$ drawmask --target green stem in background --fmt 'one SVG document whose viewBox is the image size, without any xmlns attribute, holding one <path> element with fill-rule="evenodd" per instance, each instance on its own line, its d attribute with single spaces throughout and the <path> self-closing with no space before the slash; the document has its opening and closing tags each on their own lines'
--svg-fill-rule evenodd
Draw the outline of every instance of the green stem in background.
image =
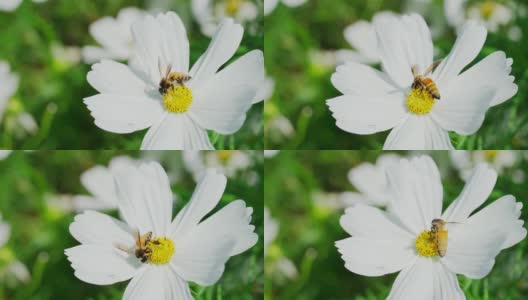
<svg viewBox="0 0 528 300">
<path fill-rule="evenodd" d="M 296 125 L 297 134 L 295 138 L 291 143 L 290 147 L 287 148 L 289 149 L 297 149 L 298 147 L 304 140 L 310 120 L 311 116 L 312 116 L 312 112 L 311 108 L 305 106 L 302 110 L 300 115 L 297 121 L 297 127 Z"/>
<path fill-rule="evenodd" d="M 235 139 L 234 135 L 230 135 L 232 136 L 229 136 L 229 146 L 230 150 L 235 150 L 236 148 L 235 143 Z"/>
<path fill-rule="evenodd" d="M 37 136 L 33 139 L 28 142 L 23 148 L 26 149 L 35 149 L 39 147 L 46 137 L 47 137 L 54 119 L 57 109 L 55 103 L 50 103 L 46 108 L 42 117 L 40 125 L 40 129 Z"/>
<path fill-rule="evenodd" d="M 44 270 L 49 260 L 48 254 L 44 253 L 40 253 L 37 257 L 31 273 L 32 278 L 30 284 L 24 289 L 19 289 L 19 294 L 17 294 L 17 299 L 22 300 L 26 299 L 30 299 L 30 296 L 37 292 L 42 283 L 42 281 Z"/>
<path fill-rule="evenodd" d="M 312 267 L 317 255 L 316 249 L 311 248 L 306 251 L 301 264 L 300 274 L 299 278 L 289 289 L 285 291 L 283 299 L 295 299 L 307 281 L 311 274 Z"/>
</svg>

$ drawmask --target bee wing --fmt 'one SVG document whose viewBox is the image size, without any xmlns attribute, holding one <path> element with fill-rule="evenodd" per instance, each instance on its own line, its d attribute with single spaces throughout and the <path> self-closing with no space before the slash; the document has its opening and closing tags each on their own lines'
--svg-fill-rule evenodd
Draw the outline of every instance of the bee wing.
<svg viewBox="0 0 528 300">
<path fill-rule="evenodd" d="M 125 246 L 117 244 L 115 244 L 116 249 L 120 250 L 126 253 L 133 255 L 134 253 L 134 251 L 130 249 Z"/>
<path fill-rule="evenodd" d="M 164 76 L 165 78 L 168 77 L 171 72 L 172 68 L 172 66 L 173 65 L 169 64 L 166 69 L 165 76 Z"/>
<path fill-rule="evenodd" d="M 417 65 L 412 65 L 411 69 L 413 76 L 414 77 L 415 77 L 419 76 L 418 67 Z"/>
<path fill-rule="evenodd" d="M 442 61 L 443 60 L 436 60 L 438 61 L 434 61 L 425 71 L 423 75 L 425 76 L 426 75 L 434 71 Z"/>
</svg>

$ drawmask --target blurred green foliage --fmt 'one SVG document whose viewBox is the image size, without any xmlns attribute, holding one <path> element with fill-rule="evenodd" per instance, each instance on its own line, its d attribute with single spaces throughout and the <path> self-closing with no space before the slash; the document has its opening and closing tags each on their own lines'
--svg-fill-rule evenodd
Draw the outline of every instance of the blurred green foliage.
<svg viewBox="0 0 528 300">
<path fill-rule="evenodd" d="M 339 218 L 344 214 L 344 207 L 340 206 L 336 198 L 339 193 L 354 190 L 347 178 L 348 171 L 362 162 L 375 163 L 378 156 L 387 152 L 373 151 L 281 151 L 278 155 L 265 161 L 265 204 L 280 227 L 277 239 L 268 248 L 265 260 L 265 299 L 332 300 L 377 300 L 386 298 L 397 274 L 375 277 L 368 277 L 355 274 L 346 269 L 334 243 L 350 236 L 340 227 Z M 468 300 L 484 300 L 495 299 L 522 300 L 528 293 L 528 239 L 500 253 L 490 274 L 481 280 L 472 280 L 459 275 L 460 285 Z M 500 174 L 492 194 L 482 207 L 491 203 L 503 195 L 512 194 L 524 205 L 521 217 L 522 221 L 527 219 L 528 195 L 526 188 L 528 181 L 526 177 L 520 182 L 513 182 L 514 173 L 519 170 L 528 171 L 528 152 L 523 151 L 523 159 L 513 167 Z M 463 188 L 464 183 L 459 177 L 457 171 L 453 168 L 446 151 L 435 151 L 431 155 L 436 162 L 443 176 L 444 198 L 444 209 L 456 198 Z M 269 272 L 277 262 L 279 257 L 287 257 L 297 266 L 298 274 L 293 280 L 282 279 L 275 273 Z M 394 152 L 402 155 L 408 155 L 402 152 Z"/>
<path fill-rule="evenodd" d="M 74 272 L 64 254 L 64 249 L 80 244 L 70 234 L 68 229 L 76 213 L 61 209 L 66 206 L 51 202 L 56 195 L 89 194 L 78 181 L 81 173 L 97 164 L 107 165 L 111 158 L 121 155 L 127 155 L 137 158 L 147 155 L 149 160 L 157 157 L 169 174 L 180 174 L 172 187 L 176 199 L 173 216 L 188 202 L 196 185 L 191 174 L 184 170 L 180 153 L 176 151 L 159 152 L 87 151 L 43 151 L 29 152 L 15 151 L 6 160 L 0 161 L 0 210 L 4 221 L 11 225 L 11 236 L 7 245 L 0 250 L 12 254 L 26 265 L 31 273 L 31 281 L 15 285 L 0 283 L 0 299 L 13 300 L 95 299 L 100 300 L 121 299 L 128 282 L 107 286 L 98 286 L 85 283 L 75 277 Z M 262 299 L 264 286 L 263 271 L 263 160 L 261 151 L 248 151 L 252 165 L 235 178 L 229 178 L 226 190 L 215 212 L 234 200 L 242 199 L 254 209 L 252 221 L 260 238 L 257 245 L 243 253 L 233 257 L 228 261 L 224 274 L 218 283 L 210 287 L 202 287 L 191 284 L 193 294 L 197 300 L 229 299 L 239 299 L 243 300 Z M 249 184 L 243 177 L 246 172 L 258 173 L 258 180 L 253 184 Z M 116 218 L 118 212 L 110 212 Z"/>
<path fill-rule="evenodd" d="M 274 96 L 266 102 L 264 114 L 266 149 L 381 149 L 388 132 L 363 136 L 348 133 L 338 128 L 325 102 L 326 100 L 341 95 L 330 82 L 331 74 L 335 71 L 335 67 L 313 59 L 311 53 L 319 51 L 333 51 L 339 49 L 352 49 L 344 39 L 343 30 L 349 25 L 359 20 L 371 21 L 373 15 L 378 12 L 387 10 L 399 13 L 419 12 L 425 18 L 429 25 L 433 24 L 439 29 L 440 35 L 434 39 L 434 45 L 439 49 L 435 58 L 443 58 L 448 54 L 456 38 L 455 30 L 446 25 L 442 0 L 421 1 L 417 0 L 360 0 L 356 1 L 342 0 L 310 0 L 305 5 L 295 8 L 280 5 L 265 19 L 265 60 L 267 73 L 277 82 Z M 525 149 L 528 145 L 528 74 L 528 57 L 525 50 L 528 46 L 528 18 L 519 16 L 523 12 L 519 9 L 513 12 L 518 15 L 511 25 L 521 28 L 523 38 L 518 42 L 510 40 L 504 29 L 496 33 L 489 33 L 485 45 L 474 63 L 495 51 L 501 50 L 514 60 L 512 73 L 519 88 L 518 92 L 511 100 L 489 110 L 483 125 L 477 133 L 466 137 L 449 133 L 456 149 Z M 274 133 L 268 130 L 272 121 L 281 114 L 290 120 L 295 130 L 295 135 L 280 139 L 274 137 Z M 521 5 L 527 10 L 526 1 L 511 1 Z M 413 8 L 413 2 L 419 6 Z"/>
<path fill-rule="evenodd" d="M 17 93 L 10 101 L 0 127 L 0 149 L 139 149 L 142 140 L 146 130 L 124 135 L 106 132 L 94 125 L 94 121 L 82 100 L 97 93 L 87 82 L 86 75 L 91 66 L 83 63 L 75 64 L 67 63 L 59 57 L 54 57 L 51 49 L 52 45 L 81 47 L 87 45 L 98 45 L 89 34 L 89 24 L 105 16 L 116 16 L 120 9 L 132 6 L 145 9 L 162 2 L 163 11 L 172 10 L 178 13 L 186 25 L 191 48 L 191 64 L 193 64 L 208 47 L 211 38 L 203 36 L 191 13 L 190 0 L 107 0 L 103 1 L 83 0 L 52 0 L 39 4 L 26 0 L 13 12 L 0 12 L 0 59 L 9 62 L 11 69 L 22 78 Z M 246 122 L 240 131 L 230 136 L 220 136 L 211 132 L 211 137 L 216 149 L 263 149 L 263 132 L 261 119 L 263 107 L 262 103 L 252 106 Z M 19 137 L 5 127 L 6 120 L 22 111 L 26 111 L 33 115 L 40 128 L 37 133 L 28 137 Z M 263 49 L 263 19 L 260 15 L 255 21 L 253 34 L 246 32 L 241 45 L 232 61 L 238 57 L 254 49 Z"/>
</svg>

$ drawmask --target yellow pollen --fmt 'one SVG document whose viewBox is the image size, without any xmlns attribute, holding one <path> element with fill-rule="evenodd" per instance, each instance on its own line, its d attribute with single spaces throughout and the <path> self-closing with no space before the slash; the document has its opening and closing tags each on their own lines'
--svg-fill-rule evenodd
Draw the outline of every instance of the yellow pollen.
<svg viewBox="0 0 528 300">
<path fill-rule="evenodd" d="M 192 91 L 188 88 L 184 86 L 178 85 L 174 85 L 168 90 L 166 94 L 163 95 L 163 102 L 167 111 L 177 113 L 182 113 L 187 111 L 189 107 L 192 102 L 193 97 L 192 96 Z"/>
<path fill-rule="evenodd" d="M 419 255 L 426 257 L 433 257 L 438 255 L 437 245 L 436 244 L 435 239 L 431 239 L 431 235 L 432 236 L 430 231 L 424 230 L 417 238 L 415 242 L 416 251 L 417 251 Z"/>
<path fill-rule="evenodd" d="M 430 112 L 434 104 L 434 99 L 430 93 L 426 89 L 418 88 L 413 88 L 407 97 L 406 103 L 409 111 L 412 113 L 420 115 L 426 114 Z"/>
<path fill-rule="evenodd" d="M 236 16 L 241 6 L 241 0 L 226 0 L 225 3 L 225 11 L 227 15 L 232 17 Z"/>
<path fill-rule="evenodd" d="M 495 161 L 496 157 L 498 154 L 498 150 L 485 150 L 484 153 L 484 157 L 487 162 L 491 162 Z"/>
<path fill-rule="evenodd" d="M 480 10 L 480 12 L 483 19 L 488 20 L 490 19 L 494 12 L 497 4 L 493 1 L 486 1 L 481 5 Z"/>
<path fill-rule="evenodd" d="M 235 151 L 229 150 L 218 150 L 220 151 L 216 151 L 217 156 L 219 160 L 223 163 L 226 163 L 231 157 Z"/>
<path fill-rule="evenodd" d="M 152 250 L 148 260 L 150 264 L 151 263 L 160 265 L 168 263 L 172 257 L 175 251 L 175 247 L 173 242 L 169 239 L 165 238 L 153 238 L 146 246 Z"/>
</svg>

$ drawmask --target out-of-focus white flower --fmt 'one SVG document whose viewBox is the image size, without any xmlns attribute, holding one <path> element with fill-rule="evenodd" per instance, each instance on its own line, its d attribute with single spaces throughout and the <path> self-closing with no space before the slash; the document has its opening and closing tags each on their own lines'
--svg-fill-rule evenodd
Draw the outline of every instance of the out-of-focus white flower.
<svg viewBox="0 0 528 300">
<path fill-rule="evenodd" d="M 291 138 L 295 134 L 295 130 L 289 119 L 282 115 L 277 115 L 267 121 L 267 126 L 264 127 L 268 133 L 266 136 L 271 140 L 278 142 L 282 141 L 286 138 Z"/>
<path fill-rule="evenodd" d="M 2 247 L 5 245 L 9 238 L 10 232 L 10 225 L 2 221 L 2 216 L 0 213 L 0 247 Z"/>
<path fill-rule="evenodd" d="M 190 49 L 185 27 L 177 14 L 171 12 L 155 16 L 148 16 L 133 24 L 132 31 L 136 50 L 133 63 L 128 66 L 109 60 L 93 65 L 87 77 L 89 82 L 100 94 L 84 99 L 98 127 L 107 131 L 123 134 L 149 128 L 141 145 L 141 150 L 214 150 L 209 138 L 207 130 L 212 130 L 225 135 L 236 133 L 245 122 L 246 116 L 264 79 L 263 54 L 261 50 L 252 50 L 218 71 L 235 53 L 241 42 L 244 31 L 243 27 L 230 19 L 225 19 L 219 27 L 207 50 L 189 70 Z M 166 87 L 159 87 L 165 71 L 170 70 L 180 78 L 190 79 L 180 83 L 173 81 Z"/>
<path fill-rule="evenodd" d="M 25 282 L 29 281 L 30 277 L 29 271 L 28 271 L 26 266 L 19 261 L 13 258 L 8 262 L 4 269 L 0 269 L 0 278 L 6 275 L 12 275 L 16 279 L 21 282 Z M 10 236 L 10 225 L 2 221 L 2 216 L 0 213 L 0 248 L 4 246 L 7 242 Z"/>
<path fill-rule="evenodd" d="M 131 27 L 133 23 L 141 19 L 147 15 L 147 12 L 133 7 L 128 7 L 120 10 L 118 14 L 117 18 L 107 16 L 100 19 L 91 24 L 89 30 L 95 41 L 99 43 L 102 47 L 92 46 L 83 46 L 82 53 L 83 60 L 87 63 L 94 63 L 103 59 L 124 60 L 131 58 L 133 50 L 134 44 Z"/>
<path fill-rule="evenodd" d="M 469 179 L 475 166 L 480 163 L 487 163 L 493 167 L 499 174 L 505 169 L 512 167 L 518 159 L 517 151 L 505 150 L 484 150 L 468 151 L 459 150 L 455 151 L 450 151 L 449 155 L 454 166 L 459 172 L 460 177 L 465 181 Z"/>
<path fill-rule="evenodd" d="M 264 250 L 265 254 L 269 245 L 270 244 L 274 241 L 278 234 L 279 226 L 278 222 L 274 219 L 271 216 L 267 207 L 264 210 Z"/>
<path fill-rule="evenodd" d="M 17 124 L 26 132 L 30 134 L 35 134 L 39 128 L 37 123 L 32 115 L 26 112 L 22 112 L 17 116 L 16 121 L 17 119 Z"/>
<path fill-rule="evenodd" d="M 72 205 L 75 210 L 79 212 L 86 210 L 110 210 L 117 209 L 118 205 L 117 201 L 118 197 L 115 185 L 115 180 L 114 175 L 121 169 L 138 164 L 139 162 L 127 156 L 118 156 L 111 160 L 108 167 L 98 165 L 84 172 L 80 178 L 82 184 L 91 195 L 76 195 L 72 197 Z"/>
<path fill-rule="evenodd" d="M 74 221 L 70 226 L 70 234 L 82 244 L 64 251 L 75 272 L 75 276 L 81 280 L 95 285 L 108 285 L 130 280 L 122 298 L 128 300 L 152 299 L 167 300 L 194 300 L 188 282 L 191 281 L 206 286 L 215 284 L 223 274 L 226 262 L 233 256 L 238 255 L 257 244 L 258 237 L 254 231 L 255 227 L 250 224 L 253 210 L 242 200 L 233 201 L 217 212 L 205 218 L 217 205 L 221 198 L 227 183 L 226 177 L 213 170 L 209 170 L 197 187 L 190 200 L 173 220 L 173 197 L 168 178 L 161 166 L 156 161 L 119 169 L 115 176 L 115 185 L 117 190 L 119 211 L 125 222 L 95 211 L 87 211 L 76 216 Z M 138 245 L 147 250 L 148 255 L 137 254 Z"/>
<path fill-rule="evenodd" d="M 61 44 L 53 44 L 51 47 L 52 54 L 55 60 L 64 63 L 68 65 L 75 65 L 81 62 L 82 52 L 81 48 L 74 46 L 65 46 Z"/>
<path fill-rule="evenodd" d="M 263 83 L 262 87 L 258 90 L 254 103 L 260 102 L 261 101 L 270 99 L 272 97 L 274 90 L 275 84 L 274 80 L 270 77 L 266 76 Z"/>
<path fill-rule="evenodd" d="M 267 15 L 273 11 L 275 9 L 279 2 L 281 2 L 287 6 L 292 7 L 296 7 L 301 5 L 307 2 L 307 0 L 264 0 L 264 14 Z"/>
<path fill-rule="evenodd" d="M 0 117 L 0 122 L 2 119 L 2 117 L 7 105 L 9 98 L 14 95 L 14 94 L 18 88 L 19 79 L 18 76 L 10 71 L 10 65 L 6 62 L 0 60 Z"/>
<path fill-rule="evenodd" d="M 13 150 L 0 150 L 0 160 L 2 160 L 8 157 L 12 151 Z"/>
<path fill-rule="evenodd" d="M 489 31 L 496 32 L 500 26 L 508 24 L 513 19 L 513 13 L 511 8 L 496 1 L 490 0 L 477 1 L 470 3 L 466 0 L 444 0 L 444 8 L 447 20 L 450 25 L 460 29 L 468 19 L 473 19 L 482 22 Z"/>
<path fill-rule="evenodd" d="M 488 109 L 512 98 L 519 91 L 511 72 L 513 60 L 501 51 L 494 52 L 469 68 L 464 70 L 477 56 L 486 41 L 487 30 L 475 21 L 468 21 L 459 35 L 450 53 L 434 69 L 433 58 L 433 45 L 430 32 L 423 18 L 416 14 L 374 20 L 374 24 L 376 29 L 383 68 L 383 72 L 362 64 L 350 61 L 338 67 L 332 78 L 332 83 L 344 95 L 327 100 L 327 104 L 332 112 L 338 127 L 347 132 L 364 135 L 391 130 L 383 146 L 384 150 L 429 150 L 454 149 L 448 134 L 450 130 L 465 136 L 473 134 L 481 127 Z M 424 75 L 436 85 L 436 94 L 414 82 L 418 75 Z"/>
<path fill-rule="evenodd" d="M 270 158 L 275 156 L 281 151 L 279 150 L 264 150 L 264 157 L 266 158 Z"/>
<path fill-rule="evenodd" d="M 457 199 L 442 213 L 443 188 L 437 167 L 430 157 L 424 156 L 408 160 L 403 159 L 397 164 L 390 166 L 387 171 L 390 192 L 393 196 L 393 213 L 389 216 L 377 208 L 361 204 L 348 208 L 340 220 L 341 226 L 352 236 L 335 243 L 345 262 L 345 267 L 352 272 L 366 276 L 379 276 L 391 273 L 399 272 L 387 299 L 392 300 L 424 299 L 459 300 L 466 299 L 457 279 L 457 273 L 472 279 L 482 279 L 492 270 L 497 255 L 504 249 L 514 246 L 526 237 L 526 231 L 520 218 L 522 205 L 511 195 L 503 196 L 475 213 L 491 194 L 497 179 L 497 173 L 485 164 L 478 165 Z"/>
<path fill-rule="evenodd" d="M 22 2 L 22 0 L 0 0 L 0 11 L 13 11 L 17 9 L 18 7 Z M 46 0 L 33 0 L 33 2 L 38 3 L 42 3 L 48 1 Z"/>
<path fill-rule="evenodd" d="M 249 0 L 192 0 L 192 11 L 198 23 L 200 24 L 202 33 L 207 36 L 211 37 L 215 32 L 218 26 L 224 18 L 232 18 L 238 22 L 244 24 L 257 18 L 259 14 L 258 7 L 253 1 Z"/>
<path fill-rule="evenodd" d="M 339 62 L 338 59 L 338 55 L 339 51 L 329 50 L 315 49 L 311 49 L 308 54 L 309 58 L 311 64 L 317 67 L 324 68 L 332 68 L 336 66 Z"/>
<path fill-rule="evenodd" d="M 234 177 L 237 173 L 237 172 L 248 168 L 251 164 L 251 160 L 247 152 L 236 150 L 218 150 L 216 151 L 183 151 L 183 161 L 186 168 L 194 177 L 195 181 L 199 181 L 202 177 L 207 169 L 211 168 L 215 168 L 228 177 Z"/>
<path fill-rule="evenodd" d="M 374 14 L 372 23 L 367 21 L 361 20 L 349 25 L 344 31 L 344 35 L 346 40 L 355 50 L 341 49 L 336 52 L 336 60 L 337 64 L 341 64 L 350 61 L 368 64 L 373 64 L 381 62 L 380 54 L 378 50 L 378 43 L 375 29 L 373 24 L 375 20 L 378 20 L 395 16 L 395 14 L 389 11 L 383 11 Z"/>
<path fill-rule="evenodd" d="M 341 194 L 341 200 L 344 206 L 347 207 L 353 206 L 359 204 L 363 204 L 391 209 L 390 206 L 393 196 L 388 189 L 389 185 L 386 174 L 387 167 L 392 165 L 398 163 L 401 157 L 395 154 L 385 154 L 379 156 L 375 164 L 365 162 L 351 169 L 348 173 L 348 180 L 359 192 L 345 192 Z"/>
</svg>

